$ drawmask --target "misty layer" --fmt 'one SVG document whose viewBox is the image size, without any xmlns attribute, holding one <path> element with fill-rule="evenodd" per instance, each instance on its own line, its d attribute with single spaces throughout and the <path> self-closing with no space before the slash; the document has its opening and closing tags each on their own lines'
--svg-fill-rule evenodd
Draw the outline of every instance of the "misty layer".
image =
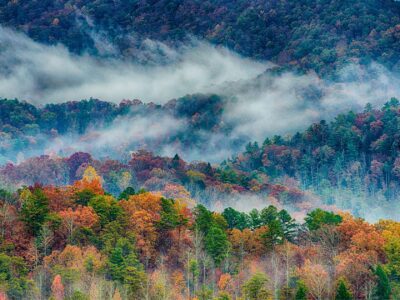
<svg viewBox="0 0 400 300">
<path fill-rule="evenodd" d="M 225 82 L 251 78 L 265 71 L 267 64 L 243 58 L 225 49 L 214 47 L 206 43 L 195 41 L 191 44 L 177 49 L 171 49 L 160 43 L 147 40 L 142 55 L 153 56 L 154 64 L 145 66 L 133 62 L 114 59 L 106 59 L 100 60 L 88 55 L 77 56 L 72 54 L 62 45 L 48 46 L 37 43 L 22 35 L 4 28 L 0 28 L 0 37 L 1 51 L 0 62 L 3 67 L 0 76 L 0 93 L 3 97 L 24 99 L 37 103 L 62 102 L 94 97 L 117 102 L 125 98 L 138 98 L 150 101 L 165 102 L 170 99 L 190 93 L 209 92 L 213 85 L 218 85 Z M 154 65 L 159 60 L 161 65 Z"/>
<path fill-rule="evenodd" d="M 72 55 L 63 45 L 51 46 L 39 44 L 20 34 L 1 27 L 0 32 L 1 55 L 0 62 L 4 67 L 0 75 L 0 97 L 17 98 L 40 104 L 94 98 L 118 102 L 124 99 L 137 99 L 164 103 L 173 98 L 196 93 L 214 93 L 224 98 L 226 102 L 223 118 L 225 123 L 234 124 L 232 130 L 235 135 L 246 136 L 261 141 L 268 135 L 293 133 L 313 122 L 323 119 L 330 119 L 338 113 L 351 109 L 360 110 L 368 103 L 380 105 L 392 97 L 399 96 L 400 78 L 376 63 L 366 66 L 350 65 L 336 72 L 334 80 L 322 79 L 315 74 L 299 74 L 292 72 L 273 72 L 271 63 L 249 60 L 223 48 L 212 46 L 204 42 L 194 41 L 188 45 L 173 49 L 158 41 L 146 40 L 141 49 L 141 55 L 151 57 L 152 64 L 142 64 L 110 58 L 99 59 L 88 55 Z M 109 130 L 119 130 L 123 133 L 128 125 L 121 120 Z M 172 132 L 179 121 L 170 120 Z M 226 149 L 228 155 L 233 152 Z M 210 141 L 216 137 L 209 136 Z M 84 149 L 93 151 L 97 149 Z"/>
</svg>

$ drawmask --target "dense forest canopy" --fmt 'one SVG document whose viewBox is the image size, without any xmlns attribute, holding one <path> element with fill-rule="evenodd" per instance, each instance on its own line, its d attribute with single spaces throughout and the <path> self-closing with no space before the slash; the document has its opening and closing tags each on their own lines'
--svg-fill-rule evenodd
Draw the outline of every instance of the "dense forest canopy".
<svg viewBox="0 0 400 300">
<path fill-rule="evenodd" d="M 224 209 L 222 213 L 214 212 L 185 198 L 165 198 L 160 194 L 135 189 L 129 186 L 116 198 L 104 191 L 101 178 L 90 164 L 83 172 L 82 178 L 67 186 L 33 186 L 21 188 L 13 194 L 0 189 L 1 205 L 0 225 L 2 252 L 0 256 L 1 296 L 6 299 L 106 299 L 350 299 L 361 299 L 372 296 L 376 299 L 390 299 L 398 296 L 399 260 L 399 222 L 384 220 L 372 225 L 347 213 L 337 213 L 316 209 L 309 212 L 300 225 L 287 211 L 271 205 L 245 213 L 231 208 Z"/>
<path fill-rule="evenodd" d="M 400 299 L 400 36 L 400 2 L 391 0 L 219 0 L 211 1 L 189 0 L 0 0 L 0 300 L 95 300 L 102 299 L 123 300 L 390 300 Z"/>
<path fill-rule="evenodd" d="M 400 184 L 399 167 L 399 125 L 400 103 L 394 97 L 379 109 L 367 105 L 362 113 L 349 112 L 339 115 L 331 121 L 321 121 L 311 125 L 303 131 L 285 137 L 277 135 L 268 137 L 262 142 L 250 142 L 244 147 L 245 138 L 233 137 L 229 145 L 235 149 L 245 148 L 244 152 L 212 166 L 203 160 L 187 162 L 178 156 L 162 156 L 162 146 L 169 142 L 179 155 L 185 148 L 192 152 L 197 147 L 202 151 L 210 151 L 210 135 L 216 132 L 227 135 L 232 135 L 231 127 L 218 118 L 224 107 L 224 101 L 218 97 L 198 95 L 171 101 L 164 106 L 125 101 L 118 105 L 96 100 L 50 105 L 40 108 L 14 100 L 2 100 L 1 131 L 3 138 L 1 153 L 6 158 L 21 152 L 20 163 L 7 163 L 0 170 L 2 183 L 12 188 L 38 183 L 60 185 L 72 184 L 81 174 L 82 169 L 89 164 L 94 165 L 102 177 L 107 191 L 115 195 L 122 193 L 119 176 L 125 172 L 129 174 L 129 184 L 138 189 L 142 187 L 152 191 L 164 190 L 170 183 L 182 185 L 195 200 L 215 208 L 215 202 L 222 201 L 223 206 L 232 205 L 241 199 L 241 194 L 251 193 L 261 198 L 267 196 L 275 198 L 283 205 L 289 205 L 302 213 L 305 203 L 311 203 L 312 208 L 320 205 L 340 207 L 360 216 L 375 220 L 385 214 L 395 218 Z M 87 138 L 91 144 L 100 137 L 96 135 L 91 139 L 86 131 L 89 126 L 107 128 L 113 119 L 131 114 L 133 125 L 139 114 L 157 115 L 160 111 L 185 120 L 186 126 L 175 134 L 156 135 L 152 140 L 147 140 L 147 150 L 136 151 L 142 146 L 137 143 L 118 144 L 112 152 L 112 143 L 106 143 L 107 155 L 99 158 L 98 153 L 74 153 L 72 146 L 49 152 L 43 156 L 33 157 L 24 161 L 22 155 L 31 147 L 56 144 L 60 138 L 72 133 L 79 135 L 82 143 Z M 38 153 L 47 148 L 37 147 Z M 218 153 L 218 147 L 212 150 Z"/>
<path fill-rule="evenodd" d="M 322 74 L 330 73 L 343 63 L 356 60 L 365 63 L 376 61 L 390 68 L 398 69 L 400 26 L 399 21 L 400 4 L 394 0 L 340 1 L 325 0 L 313 1 L 304 0 L 298 1 L 275 0 L 271 1 L 198 1 L 194 0 L 158 1 L 110 1 L 106 0 L 90 1 L 9 1 L 5 0 L 0 2 L 0 21 L 2 25 L 22 30 L 38 41 L 52 44 L 63 43 L 71 50 L 78 53 L 88 51 L 102 55 L 121 55 L 134 58 L 145 39 L 149 39 L 166 42 L 172 45 L 183 41 L 191 36 L 208 40 L 213 43 L 225 46 L 249 57 L 271 60 L 281 65 L 294 66 L 304 70 L 314 70 Z M 110 52 L 109 45 L 115 45 Z"/>
</svg>

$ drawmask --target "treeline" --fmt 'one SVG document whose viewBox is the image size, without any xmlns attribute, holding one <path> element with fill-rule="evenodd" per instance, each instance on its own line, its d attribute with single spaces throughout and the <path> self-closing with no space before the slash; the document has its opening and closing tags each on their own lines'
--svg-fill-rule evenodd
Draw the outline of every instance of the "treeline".
<svg viewBox="0 0 400 300">
<path fill-rule="evenodd" d="M 314 70 L 322 74 L 331 73 L 336 68 L 349 61 L 358 61 L 363 64 L 373 61 L 379 62 L 391 68 L 398 69 L 399 45 L 399 5 L 397 1 L 387 0 L 353 1 L 311 0 L 293 1 L 195 1 L 191 0 L 159 1 L 78 1 L 47 1 L 38 3 L 30 1 L 0 1 L 0 24 L 24 31 L 37 41 L 53 44 L 62 43 L 75 53 L 90 52 L 103 55 L 102 49 L 97 49 L 98 40 L 109 40 L 122 55 L 129 58 L 144 59 L 140 54 L 143 40 L 147 38 L 159 40 L 175 45 L 189 36 L 194 36 L 206 39 L 214 43 L 226 46 L 244 55 L 259 59 L 269 59 L 281 65 L 298 67 L 304 70 Z"/>
<path fill-rule="evenodd" d="M 144 187 L 148 190 L 182 194 L 208 205 L 233 205 L 229 201 L 241 195 L 252 194 L 285 205 L 290 205 L 301 211 L 310 206 L 331 205 L 352 211 L 356 216 L 366 217 L 371 208 L 379 208 L 385 211 L 394 211 L 400 185 L 399 126 L 400 104 L 394 97 L 380 109 L 367 105 L 362 113 L 349 112 L 338 116 L 331 122 L 321 121 L 312 125 L 304 131 L 288 137 L 276 136 L 266 138 L 262 144 L 249 143 L 243 153 L 214 166 L 206 162 L 196 161 L 189 163 L 178 157 L 165 157 L 142 150 L 131 153 L 127 151 L 137 148 L 129 144 L 118 146 L 115 150 L 115 156 L 120 153 L 121 161 L 109 158 L 96 159 L 89 154 L 80 152 L 63 158 L 54 154 L 37 156 L 18 163 L 8 163 L 0 167 L 0 183 L 10 188 L 38 183 L 57 185 L 70 185 L 79 178 L 88 165 L 93 165 L 103 178 L 106 190 L 116 196 L 129 185 L 137 189 Z M 173 145 L 178 149 L 210 149 L 209 135 L 203 133 L 230 132 L 231 126 L 222 122 L 223 100 L 213 96 L 190 96 L 159 107 L 150 104 L 146 105 L 134 101 L 118 105 L 101 102 L 95 100 L 46 106 L 43 110 L 22 102 L 6 100 L 2 102 L 4 109 L 0 110 L 0 131 L 4 138 L 0 145 L 0 153 L 18 155 L 15 151 L 37 146 L 42 149 L 42 138 L 46 136 L 46 143 L 57 142 L 57 138 L 51 139 L 52 134 L 59 137 L 57 124 L 45 125 L 46 115 L 53 112 L 55 120 L 63 116 L 69 130 L 65 135 L 79 131 L 79 124 L 91 124 L 83 126 L 86 131 L 91 127 L 100 127 L 106 115 L 122 116 L 126 104 L 126 114 L 133 114 L 132 121 L 144 109 L 143 115 L 155 115 L 157 110 L 172 111 L 173 116 L 187 122 L 180 132 L 155 138 L 149 145 Z M 28 132 L 26 128 L 40 128 L 37 135 Z M 240 138 L 231 140 L 238 147 L 245 141 Z M 99 107 L 109 107 L 102 111 Z"/>
<path fill-rule="evenodd" d="M 295 221 L 290 214 L 271 205 L 259 210 L 253 209 L 248 214 L 228 207 L 221 213 L 209 211 L 206 207 L 183 199 L 166 198 L 162 195 L 128 187 L 116 198 L 102 188 L 102 179 L 91 165 L 83 172 L 83 178 L 67 186 L 33 186 L 21 188 L 15 193 L 0 190 L 0 294 L 3 299 L 211 299 L 215 300 L 238 299 L 262 300 L 267 299 L 397 299 L 400 295 L 400 222 L 383 220 L 374 225 L 345 213 L 336 213 L 318 209 L 309 212 L 301 224 Z"/>
<path fill-rule="evenodd" d="M 241 177 L 241 181 L 233 182 L 227 182 L 235 178 L 232 174 L 206 162 L 196 161 L 190 163 L 183 160 L 177 155 L 170 157 L 159 156 L 147 151 L 140 150 L 132 153 L 130 158 L 126 163 L 111 159 L 97 160 L 88 153 L 78 152 L 68 157 L 63 157 L 44 155 L 26 160 L 19 164 L 10 163 L 0 167 L 0 185 L 14 190 L 22 186 L 27 186 L 36 184 L 63 186 L 72 184 L 82 176 L 84 171 L 89 165 L 94 166 L 102 178 L 103 186 L 110 194 L 117 196 L 130 186 L 136 189 L 144 188 L 149 191 L 159 192 L 168 197 L 183 199 L 190 202 L 198 202 L 211 207 L 234 205 L 244 197 L 251 196 L 257 197 L 265 204 L 267 196 L 271 202 L 284 204 L 289 203 L 299 213 L 303 212 L 305 207 L 314 207 L 320 203 L 316 199 L 312 199 L 297 187 L 269 182 L 267 176 L 249 177 Z"/>
<path fill-rule="evenodd" d="M 265 139 L 261 146 L 257 143 L 248 144 L 244 153 L 223 163 L 221 168 L 226 175 L 224 181 L 238 184 L 242 178 L 251 177 L 267 176 L 271 182 L 289 183 L 303 189 L 310 189 L 320 195 L 327 204 L 337 204 L 343 207 L 358 210 L 366 203 L 382 205 L 388 201 L 397 199 L 400 185 L 400 142 L 399 135 L 400 125 L 399 121 L 400 111 L 399 101 L 393 98 L 380 109 L 376 109 L 368 104 L 362 113 L 349 112 L 338 116 L 331 122 L 323 121 L 313 124 L 303 132 L 295 134 L 287 138 L 276 136 Z"/>
<path fill-rule="evenodd" d="M 102 155 L 120 157 L 132 150 L 142 146 L 151 149 L 169 146 L 179 152 L 194 148 L 201 152 L 206 149 L 208 135 L 204 133 L 211 132 L 215 134 L 229 134 L 232 128 L 229 124 L 222 122 L 222 115 L 224 102 L 219 96 L 196 94 L 171 100 L 164 105 L 149 103 L 145 104 L 138 100 L 123 100 L 120 104 L 116 104 L 95 99 L 68 102 L 59 104 L 48 104 L 43 107 L 38 107 L 23 101 L 6 99 L 0 99 L 0 164 L 10 161 L 15 161 L 17 155 L 25 153 L 29 156 L 41 155 L 53 147 L 57 150 L 57 145 L 61 142 L 67 144 L 63 148 L 55 151 L 68 151 L 71 141 L 79 139 L 81 144 L 91 140 L 95 142 L 97 137 L 108 130 L 119 129 L 119 126 L 127 126 L 128 122 L 134 126 L 143 127 L 143 119 L 165 120 L 172 128 L 169 134 L 159 134 L 156 127 L 153 134 L 138 134 L 134 137 L 124 137 L 124 143 L 107 147 L 108 152 L 97 149 Z M 232 140 L 232 147 L 239 149 L 245 142 L 238 136 Z M 175 124 L 173 127 L 169 122 Z"/>
</svg>

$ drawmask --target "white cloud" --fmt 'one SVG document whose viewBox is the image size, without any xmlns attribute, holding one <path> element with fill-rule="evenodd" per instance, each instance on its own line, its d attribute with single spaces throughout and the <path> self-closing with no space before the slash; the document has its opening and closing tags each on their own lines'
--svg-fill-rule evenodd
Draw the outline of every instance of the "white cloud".
<svg viewBox="0 0 400 300">
<path fill-rule="evenodd" d="M 203 42 L 193 41 L 190 45 L 173 50 L 162 43 L 146 40 L 141 55 L 152 55 L 155 62 L 161 50 L 163 59 L 168 58 L 167 63 L 159 65 L 143 65 L 128 61 L 110 58 L 98 59 L 88 55 L 73 55 L 62 45 L 53 46 L 43 45 L 35 42 L 24 35 L 4 28 L 0 28 L 0 61 L 3 70 L 0 74 L 0 96 L 11 98 L 15 97 L 37 103 L 60 102 L 88 98 L 92 97 L 117 102 L 125 98 L 139 98 L 148 101 L 164 102 L 172 98 L 178 97 L 186 94 L 199 92 L 206 93 L 211 90 L 213 86 L 226 82 L 252 78 L 265 70 L 269 64 L 244 58 L 224 48 L 219 48 Z"/>
</svg>

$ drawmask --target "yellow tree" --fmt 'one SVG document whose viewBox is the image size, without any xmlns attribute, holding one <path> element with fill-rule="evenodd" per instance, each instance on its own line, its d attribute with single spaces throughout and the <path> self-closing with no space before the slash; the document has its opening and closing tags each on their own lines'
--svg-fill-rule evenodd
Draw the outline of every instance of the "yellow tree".
<svg viewBox="0 0 400 300">
<path fill-rule="evenodd" d="M 102 179 L 97 173 L 94 167 L 93 167 L 89 165 L 85 170 L 82 179 L 77 181 L 74 183 L 74 187 L 80 190 L 89 190 L 96 194 L 100 195 L 104 194 L 104 191 L 102 187 Z"/>
</svg>

